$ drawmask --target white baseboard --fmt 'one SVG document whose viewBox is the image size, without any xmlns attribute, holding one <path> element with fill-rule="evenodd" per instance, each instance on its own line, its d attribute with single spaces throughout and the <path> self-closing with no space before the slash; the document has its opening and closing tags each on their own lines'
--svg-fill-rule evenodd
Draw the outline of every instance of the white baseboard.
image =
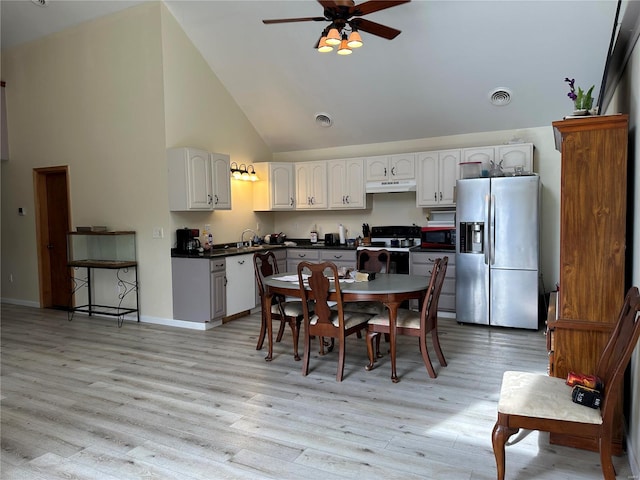
<svg viewBox="0 0 640 480">
<path fill-rule="evenodd" d="M 13 304 L 14 305 L 24 306 L 36 308 L 40 308 L 40 306 L 39 302 L 30 301 L 18 299 L 14 299 L 2 297 L 0 300 L 1 303 Z"/>
</svg>

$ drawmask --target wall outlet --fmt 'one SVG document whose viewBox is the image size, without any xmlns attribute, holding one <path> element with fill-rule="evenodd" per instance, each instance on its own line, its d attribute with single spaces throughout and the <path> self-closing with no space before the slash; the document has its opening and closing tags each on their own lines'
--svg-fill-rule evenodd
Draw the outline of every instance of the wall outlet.
<svg viewBox="0 0 640 480">
<path fill-rule="evenodd" d="M 162 227 L 154 227 L 153 230 L 153 238 L 156 239 L 160 239 L 164 238 L 164 234 L 163 229 Z"/>
<path fill-rule="evenodd" d="M 205 224 L 204 227 L 203 232 L 212 233 L 211 230 L 211 225 L 209 224 Z"/>
</svg>

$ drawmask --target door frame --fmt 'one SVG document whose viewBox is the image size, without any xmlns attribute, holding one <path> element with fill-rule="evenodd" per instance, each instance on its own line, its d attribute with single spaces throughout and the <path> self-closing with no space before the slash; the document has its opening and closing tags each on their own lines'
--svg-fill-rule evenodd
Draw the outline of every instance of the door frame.
<svg viewBox="0 0 640 480">
<path fill-rule="evenodd" d="M 46 245 L 49 237 L 48 212 L 50 207 L 47 200 L 47 176 L 54 174 L 58 175 L 62 173 L 65 175 L 66 187 L 66 205 L 61 206 L 67 210 L 67 216 L 68 220 L 67 231 L 70 231 L 71 225 L 70 191 L 69 180 L 69 166 L 59 166 L 36 168 L 33 169 L 35 215 L 37 250 L 39 282 L 39 294 L 40 308 L 48 308 L 53 306 L 53 297 L 52 293 L 50 252 Z"/>
</svg>

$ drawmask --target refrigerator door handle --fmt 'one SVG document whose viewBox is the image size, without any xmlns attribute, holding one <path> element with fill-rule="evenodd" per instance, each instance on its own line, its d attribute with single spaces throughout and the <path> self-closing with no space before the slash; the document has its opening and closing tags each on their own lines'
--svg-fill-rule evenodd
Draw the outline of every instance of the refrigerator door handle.
<svg viewBox="0 0 640 480">
<path fill-rule="evenodd" d="M 492 194 L 490 204 L 490 227 L 489 225 L 490 231 L 490 265 L 495 265 L 495 234 L 496 230 L 495 223 L 495 195 Z"/>
<path fill-rule="evenodd" d="M 484 253 L 484 262 L 487 266 L 490 260 L 489 243 L 489 225 L 491 205 L 490 195 L 488 193 L 485 197 L 485 209 L 486 215 L 484 232 L 484 249 L 483 247 Z"/>
</svg>

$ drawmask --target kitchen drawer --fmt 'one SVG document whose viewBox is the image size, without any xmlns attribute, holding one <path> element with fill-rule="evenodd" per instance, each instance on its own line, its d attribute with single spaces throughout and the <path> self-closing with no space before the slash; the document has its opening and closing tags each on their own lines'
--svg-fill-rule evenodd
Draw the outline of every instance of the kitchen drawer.
<svg viewBox="0 0 640 480">
<path fill-rule="evenodd" d="M 354 250 L 343 250 L 321 250 L 320 255 L 321 261 L 326 262 L 331 262 L 335 264 L 338 268 L 343 267 L 353 270 L 356 269 L 356 258 L 357 252 Z"/>
<path fill-rule="evenodd" d="M 316 262 L 320 261 L 320 249 L 291 249 L 291 248 L 287 250 L 287 272 L 297 272 L 297 267 L 299 263 L 303 261 Z"/>
</svg>

